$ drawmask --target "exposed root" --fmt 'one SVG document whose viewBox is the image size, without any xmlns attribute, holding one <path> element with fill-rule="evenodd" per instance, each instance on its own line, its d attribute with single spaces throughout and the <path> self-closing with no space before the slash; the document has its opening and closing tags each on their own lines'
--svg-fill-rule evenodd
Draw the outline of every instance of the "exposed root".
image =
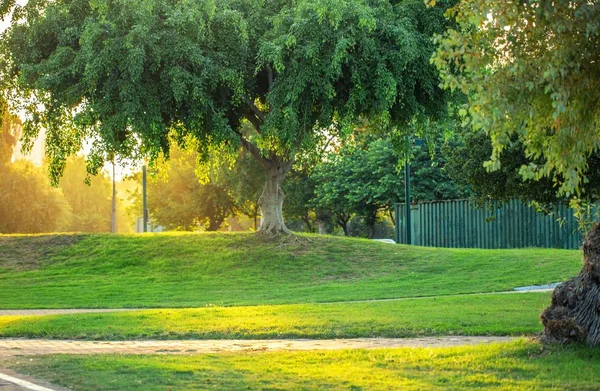
<svg viewBox="0 0 600 391">
<path fill-rule="evenodd" d="M 545 327 L 541 340 L 545 342 L 557 342 L 561 343 L 574 342 L 584 342 L 590 346 L 600 346 L 600 224 L 597 224 L 588 234 L 584 242 L 583 248 L 585 261 L 583 269 L 578 276 L 557 287 L 554 291 L 552 297 L 552 304 L 541 315 L 541 319 Z"/>
</svg>

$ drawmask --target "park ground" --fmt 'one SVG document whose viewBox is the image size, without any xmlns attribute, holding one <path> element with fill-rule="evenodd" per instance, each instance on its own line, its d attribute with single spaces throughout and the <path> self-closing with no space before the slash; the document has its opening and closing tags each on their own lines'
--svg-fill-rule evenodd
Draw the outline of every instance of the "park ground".
<svg viewBox="0 0 600 391">
<path fill-rule="evenodd" d="M 560 282 L 578 273 L 582 264 L 580 251 L 544 249 L 489 250 L 421 248 L 386 244 L 361 239 L 303 235 L 299 241 L 270 241 L 251 234 L 212 234 L 169 234 L 130 236 L 92 235 L 30 236 L 0 236 L 0 338 L 23 339 L 32 342 L 70 340 L 83 341 L 258 340 L 312 340 L 434 337 L 443 342 L 431 347 L 288 351 L 284 349 L 239 349 L 207 354 L 165 350 L 157 354 L 58 354 L 43 355 L 0 354 L 0 367 L 75 390 L 307 389 L 431 389 L 598 390 L 597 374 L 600 370 L 600 352 L 581 346 L 544 346 L 532 339 L 543 330 L 538 315 L 550 302 L 550 292 L 504 293 L 516 287 Z M 444 346 L 443 341 L 462 336 L 496 337 L 509 336 L 515 340 L 470 346 Z M 108 312 L 61 313 L 63 309 L 98 309 Z"/>
</svg>

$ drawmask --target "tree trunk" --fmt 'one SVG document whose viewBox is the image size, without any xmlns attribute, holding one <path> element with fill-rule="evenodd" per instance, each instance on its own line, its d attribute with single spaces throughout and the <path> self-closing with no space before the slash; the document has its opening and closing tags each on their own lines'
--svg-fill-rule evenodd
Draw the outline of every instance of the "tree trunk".
<svg viewBox="0 0 600 391">
<path fill-rule="evenodd" d="M 583 242 L 584 266 L 578 276 L 558 286 L 553 292 L 551 305 L 540 315 L 545 328 L 541 338 L 543 342 L 584 342 L 590 346 L 598 346 L 600 342 L 600 222 L 592 228 Z"/>
<path fill-rule="evenodd" d="M 350 219 L 345 219 L 340 217 L 339 219 L 338 217 L 338 225 L 343 229 L 344 235 L 344 236 L 348 236 L 348 220 Z"/>
<path fill-rule="evenodd" d="M 373 239 L 375 235 L 375 229 L 377 221 L 377 214 L 378 210 L 376 209 L 371 211 L 370 211 L 364 216 L 364 220 L 367 227 L 367 231 L 368 237 L 369 239 Z"/>
<path fill-rule="evenodd" d="M 285 226 L 282 209 L 285 196 L 281 188 L 281 184 L 292 164 L 291 161 L 283 161 L 280 158 L 274 157 L 270 159 L 265 159 L 262 163 L 265 173 L 266 179 L 263 191 L 259 199 L 259 203 L 262 213 L 262 221 L 259 232 L 273 236 L 278 235 L 282 233 L 291 234 L 291 231 Z"/>
<path fill-rule="evenodd" d="M 219 218 L 210 218 L 208 227 L 205 229 L 208 231 L 217 231 L 221 226 L 224 220 Z"/>
<path fill-rule="evenodd" d="M 303 217 L 303 220 L 306 225 L 308 232 L 312 232 L 312 227 L 309 216 L 306 213 Z"/>
<path fill-rule="evenodd" d="M 318 233 L 321 234 L 328 234 L 327 223 L 325 220 L 317 220 L 318 229 Z"/>
</svg>

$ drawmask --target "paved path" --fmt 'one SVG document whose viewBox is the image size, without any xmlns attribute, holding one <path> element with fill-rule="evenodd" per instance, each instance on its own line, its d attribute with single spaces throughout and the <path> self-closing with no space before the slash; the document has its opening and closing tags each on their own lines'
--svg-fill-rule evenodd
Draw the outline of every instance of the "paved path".
<svg viewBox="0 0 600 391">
<path fill-rule="evenodd" d="M 84 341 L 62 340 L 8 339 L 0 339 L 0 357 L 41 355 L 50 354 L 197 354 L 228 352 L 259 351 L 269 351 L 286 350 L 291 351 L 314 350 L 365 349 L 403 347 L 442 347 L 475 345 L 514 341 L 516 337 L 457 337 L 393 338 L 395 339 L 379 338 L 341 339 L 325 340 L 202 340 L 140 341 Z"/>
<path fill-rule="evenodd" d="M 68 389 L 52 385 L 44 381 L 32 378 L 24 375 L 18 374 L 10 370 L 0 368 L 0 391 L 69 391 Z"/>
<path fill-rule="evenodd" d="M 0 310 L 0 316 L 33 316 L 77 314 L 92 313 L 130 312 L 137 311 L 159 309 L 201 309 L 205 307 L 174 308 L 158 307 L 156 308 L 115 308 L 93 309 L 24 309 Z M 452 295 L 422 296 L 418 297 L 388 298 L 390 299 L 372 299 L 348 301 L 305 303 L 301 304 L 327 305 L 336 304 L 368 303 L 373 302 L 383 302 L 409 300 L 419 299 L 465 296 L 508 294 L 524 294 L 534 292 L 550 292 L 555 289 L 538 289 L 534 290 L 528 290 L 493 292 L 471 293 Z M 284 304 L 287 305 L 294 305 L 292 304 Z"/>
</svg>

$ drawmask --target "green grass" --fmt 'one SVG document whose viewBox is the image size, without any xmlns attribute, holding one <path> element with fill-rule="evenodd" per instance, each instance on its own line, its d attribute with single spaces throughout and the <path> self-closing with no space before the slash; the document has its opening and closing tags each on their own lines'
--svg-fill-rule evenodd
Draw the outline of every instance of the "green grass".
<svg viewBox="0 0 600 391">
<path fill-rule="evenodd" d="M 112 340 L 127 339 L 220 339 L 335 338 L 376 337 L 407 337 L 441 335 L 516 335 L 533 334 L 541 331 L 539 313 L 550 303 L 550 293 L 542 293 L 454 296 L 365 303 L 321 304 L 238 307 L 213 307 L 198 309 L 172 309 L 148 310 L 137 312 L 21 317 L 14 316 L 0 317 L 0 337 L 17 337 Z"/>
<path fill-rule="evenodd" d="M 392 245 L 360 239 L 311 235 L 309 242 L 282 245 L 251 234 L 215 234 L 158 234 L 130 236 L 96 235 L 56 236 L 0 236 L 0 308 L 193 307 L 209 305 L 240 305 L 306 303 L 441 295 L 509 290 L 517 286 L 561 281 L 576 274 L 581 266 L 579 251 L 545 249 L 489 250 L 423 248 Z"/>
<path fill-rule="evenodd" d="M 129 391 L 226 389 L 230 390 L 255 389 L 270 390 L 472 390 L 570 390 L 582 391 L 599 389 L 598 376 L 600 372 L 600 350 L 578 346 L 564 347 L 546 347 L 522 340 L 513 343 L 471 347 L 423 349 L 406 348 L 394 349 L 298 352 L 284 352 L 175 356 L 126 356 L 116 355 L 94 356 L 50 356 L 12 360 L 1 365 L 80 391 L 125 390 Z"/>
</svg>

